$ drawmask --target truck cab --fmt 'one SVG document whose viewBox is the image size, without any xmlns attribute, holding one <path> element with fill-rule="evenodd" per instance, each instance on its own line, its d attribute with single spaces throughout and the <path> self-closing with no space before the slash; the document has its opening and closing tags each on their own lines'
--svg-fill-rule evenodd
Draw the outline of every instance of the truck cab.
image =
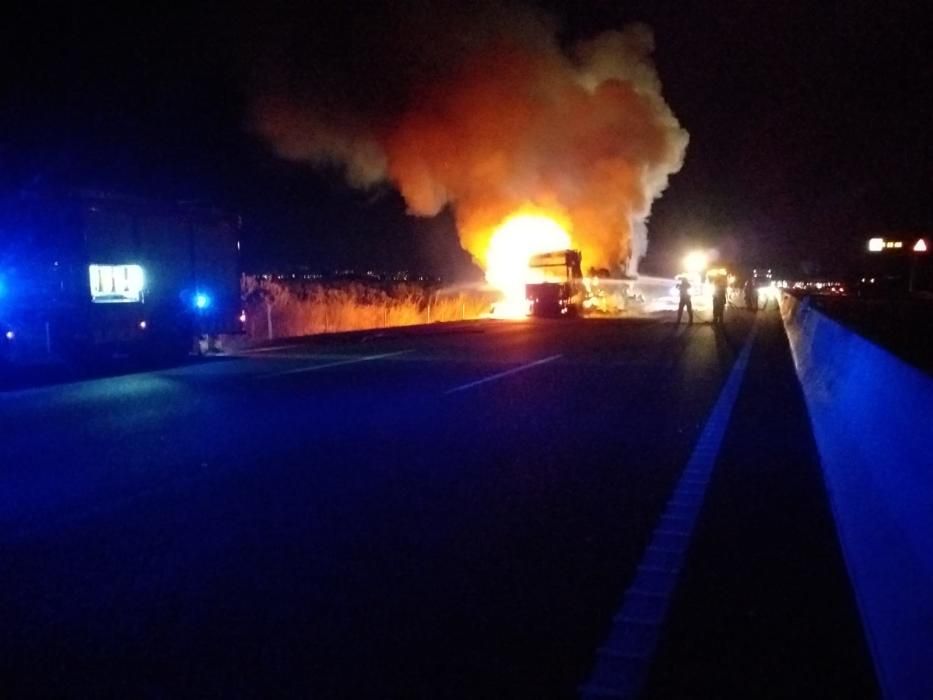
<svg viewBox="0 0 933 700">
<path fill-rule="evenodd" d="M 529 281 L 526 285 L 526 297 L 529 302 L 531 315 L 537 317 L 559 317 L 576 316 L 581 312 L 586 295 L 581 268 L 582 257 L 579 251 L 571 250 L 564 250 L 539 254 L 532 257 L 529 263 Z"/>
</svg>

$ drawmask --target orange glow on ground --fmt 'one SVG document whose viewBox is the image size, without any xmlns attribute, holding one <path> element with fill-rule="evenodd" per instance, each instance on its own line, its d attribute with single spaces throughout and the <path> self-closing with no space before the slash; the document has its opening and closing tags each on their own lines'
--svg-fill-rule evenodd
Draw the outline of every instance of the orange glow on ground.
<svg viewBox="0 0 933 700">
<path fill-rule="evenodd" d="M 528 315 L 529 307 L 525 294 L 525 284 L 532 281 L 529 261 L 533 255 L 572 248 L 571 238 L 567 228 L 558 218 L 539 212 L 519 212 L 508 217 L 497 227 L 492 236 L 485 257 L 487 282 L 502 292 L 503 300 L 495 304 L 493 316 L 505 318 L 522 318 Z"/>
</svg>

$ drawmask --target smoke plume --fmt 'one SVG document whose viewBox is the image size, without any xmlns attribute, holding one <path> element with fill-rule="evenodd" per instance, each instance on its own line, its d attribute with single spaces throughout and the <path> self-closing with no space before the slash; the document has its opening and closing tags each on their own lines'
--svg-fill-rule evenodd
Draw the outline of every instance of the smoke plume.
<svg viewBox="0 0 933 700">
<path fill-rule="evenodd" d="M 652 31 L 641 24 L 607 32 L 565 48 L 558 42 L 556 25 L 548 15 L 526 7 L 481 2 L 464 9 L 425 0 L 414 0 L 378 10 L 349 9 L 344 20 L 323 28 L 287 22 L 288 32 L 275 34 L 275 50 L 268 58 L 254 105 L 254 127 L 283 158 L 341 165 L 350 183 L 361 188 L 388 180 L 400 191 L 413 215 L 432 216 L 449 206 L 454 212 L 462 245 L 480 264 L 493 228 L 512 212 L 532 208 L 552 212 L 571 223 L 574 243 L 583 250 L 585 266 L 633 269 L 648 247 L 646 223 L 653 203 L 682 164 L 688 137 L 662 96 L 660 80 L 651 59 L 654 43 Z"/>
</svg>

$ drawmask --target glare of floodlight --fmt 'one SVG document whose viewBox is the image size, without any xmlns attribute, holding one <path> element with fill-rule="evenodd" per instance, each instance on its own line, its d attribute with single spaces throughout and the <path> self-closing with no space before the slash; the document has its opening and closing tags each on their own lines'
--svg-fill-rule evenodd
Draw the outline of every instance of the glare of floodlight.
<svg viewBox="0 0 933 700">
<path fill-rule="evenodd" d="M 684 268 L 687 272 L 694 273 L 701 273 L 705 271 L 709 264 L 709 257 L 705 252 L 699 251 L 690 252 L 684 259 L 683 264 Z"/>
</svg>

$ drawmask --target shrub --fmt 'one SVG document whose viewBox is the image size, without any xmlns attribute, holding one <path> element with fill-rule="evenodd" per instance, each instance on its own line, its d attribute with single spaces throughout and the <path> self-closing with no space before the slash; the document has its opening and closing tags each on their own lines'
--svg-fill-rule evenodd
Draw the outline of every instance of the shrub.
<svg viewBox="0 0 933 700">
<path fill-rule="evenodd" d="M 496 296 L 494 292 L 471 287 L 441 288 L 410 283 L 383 283 L 352 281 L 273 280 L 244 275 L 240 283 L 247 317 L 246 331 L 248 336 L 257 340 L 314 334 L 476 319 L 487 313 Z"/>
</svg>

